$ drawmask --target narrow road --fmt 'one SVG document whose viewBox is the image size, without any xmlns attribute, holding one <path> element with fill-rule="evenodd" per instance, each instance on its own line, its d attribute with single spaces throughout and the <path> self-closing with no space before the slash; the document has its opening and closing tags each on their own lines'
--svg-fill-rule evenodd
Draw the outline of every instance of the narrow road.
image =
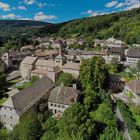
<svg viewBox="0 0 140 140">
<path fill-rule="evenodd" d="M 128 140 L 132 140 L 127 127 L 126 126 L 124 120 L 120 111 L 118 107 L 116 109 L 116 115 L 118 119 L 120 124 L 120 128 L 122 131 L 122 133 L 125 139 Z"/>
</svg>

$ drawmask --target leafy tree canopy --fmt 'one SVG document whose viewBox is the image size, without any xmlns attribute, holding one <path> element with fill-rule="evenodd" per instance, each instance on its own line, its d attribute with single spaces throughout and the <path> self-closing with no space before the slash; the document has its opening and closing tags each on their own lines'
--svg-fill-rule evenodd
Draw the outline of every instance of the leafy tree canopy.
<svg viewBox="0 0 140 140">
<path fill-rule="evenodd" d="M 61 85 L 62 83 L 66 86 L 72 86 L 73 82 L 74 82 L 74 78 L 71 74 L 67 73 L 62 73 L 59 78 L 57 82 L 57 85 Z"/>
</svg>

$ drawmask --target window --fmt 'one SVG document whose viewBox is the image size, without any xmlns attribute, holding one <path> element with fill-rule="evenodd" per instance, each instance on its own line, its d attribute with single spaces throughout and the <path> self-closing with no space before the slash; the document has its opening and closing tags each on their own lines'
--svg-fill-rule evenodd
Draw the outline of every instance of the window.
<svg viewBox="0 0 140 140">
<path fill-rule="evenodd" d="M 9 110 L 12 111 L 12 109 Z"/>
<path fill-rule="evenodd" d="M 65 108 L 65 106 L 62 106 L 62 108 Z"/>
<path fill-rule="evenodd" d="M 51 106 L 53 106 L 53 103 L 51 103 Z"/>
<path fill-rule="evenodd" d="M 6 115 L 3 116 L 6 117 Z"/>
<path fill-rule="evenodd" d="M 11 124 L 10 124 L 11 126 L 13 125 Z"/>
<path fill-rule="evenodd" d="M 10 118 L 12 119 L 12 115 Z"/>
<path fill-rule="evenodd" d="M 3 123 L 6 124 L 6 122 Z"/>
<path fill-rule="evenodd" d="M 57 113 L 57 110 L 55 108 L 55 113 Z"/>
</svg>

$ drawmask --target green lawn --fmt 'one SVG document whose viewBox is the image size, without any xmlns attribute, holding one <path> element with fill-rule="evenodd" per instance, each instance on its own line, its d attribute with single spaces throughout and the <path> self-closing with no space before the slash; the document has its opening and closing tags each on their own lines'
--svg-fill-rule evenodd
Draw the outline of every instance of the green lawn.
<svg viewBox="0 0 140 140">
<path fill-rule="evenodd" d="M 25 89 L 32 85 L 32 83 L 30 82 L 27 82 L 23 83 L 23 85 L 15 87 L 20 90 Z"/>
<path fill-rule="evenodd" d="M 19 79 L 14 79 L 8 82 L 8 84 L 12 85 L 17 83 L 21 81 L 21 79 L 17 78 Z"/>
<path fill-rule="evenodd" d="M 117 73 L 117 75 L 123 78 L 127 81 L 134 80 L 137 78 L 137 74 L 136 76 L 137 71 L 135 69 L 131 68 L 126 68 L 125 70 L 119 73 Z"/>
<path fill-rule="evenodd" d="M 129 91 L 127 94 L 127 97 L 132 100 L 133 99 L 135 99 L 135 97 L 132 92 Z"/>
<path fill-rule="evenodd" d="M 140 116 L 138 115 L 134 115 L 134 117 L 138 126 L 140 126 Z"/>
<path fill-rule="evenodd" d="M 2 105 L 6 100 L 6 98 L 2 98 L 1 100 L 0 98 L 0 105 Z"/>
<path fill-rule="evenodd" d="M 134 119 L 136 120 L 136 123 L 139 127 L 140 125 L 140 106 L 131 105 L 129 106 L 129 110 L 130 110 L 132 114 Z"/>
</svg>

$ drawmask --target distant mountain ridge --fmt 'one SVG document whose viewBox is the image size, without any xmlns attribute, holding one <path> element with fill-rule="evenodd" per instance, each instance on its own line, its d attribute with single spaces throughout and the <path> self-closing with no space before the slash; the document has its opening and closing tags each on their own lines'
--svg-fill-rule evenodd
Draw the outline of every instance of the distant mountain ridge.
<svg viewBox="0 0 140 140">
<path fill-rule="evenodd" d="M 27 20 L 0 20 L 0 26 L 7 27 L 5 26 L 14 27 L 18 27 L 33 26 L 46 26 L 51 24 L 51 23 L 39 21 Z"/>
<path fill-rule="evenodd" d="M 34 36 L 37 36 L 40 28 L 47 26 L 53 25 L 52 23 L 39 21 L 25 20 L 0 20 L 0 47 L 9 40 L 16 40 L 24 36 L 25 37 L 30 39 Z"/>
</svg>

